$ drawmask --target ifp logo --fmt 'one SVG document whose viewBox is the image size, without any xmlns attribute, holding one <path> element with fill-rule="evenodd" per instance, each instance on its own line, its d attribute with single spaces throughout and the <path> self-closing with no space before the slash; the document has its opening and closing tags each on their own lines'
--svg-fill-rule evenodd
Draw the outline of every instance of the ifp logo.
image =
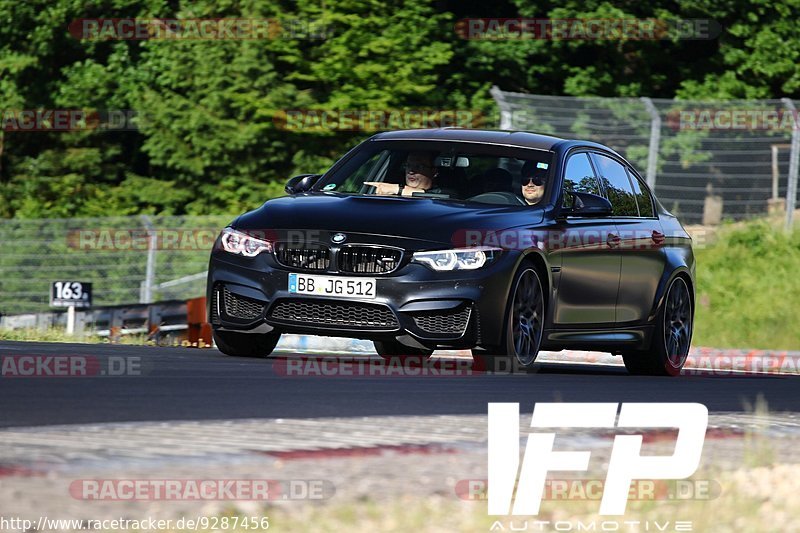
<svg viewBox="0 0 800 533">
<path fill-rule="evenodd" d="M 600 515 L 621 515 L 625 512 L 630 485 L 633 480 L 650 479 L 685 479 L 694 473 L 699 466 L 708 420 L 708 410 L 704 405 L 697 403 L 623 403 L 617 420 L 618 403 L 536 403 L 531 422 L 531 428 L 614 428 L 638 428 L 645 427 L 678 429 L 674 452 L 671 456 L 640 456 L 643 435 L 615 435 L 600 507 Z M 588 471 L 591 451 L 555 451 L 553 447 L 556 433 L 536 431 L 528 434 L 524 457 L 520 467 L 520 450 L 519 403 L 489 403 L 488 511 L 489 515 L 536 515 L 539 511 L 548 472 Z M 517 476 L 516 499 L 513 498 Z"/>
</svg>

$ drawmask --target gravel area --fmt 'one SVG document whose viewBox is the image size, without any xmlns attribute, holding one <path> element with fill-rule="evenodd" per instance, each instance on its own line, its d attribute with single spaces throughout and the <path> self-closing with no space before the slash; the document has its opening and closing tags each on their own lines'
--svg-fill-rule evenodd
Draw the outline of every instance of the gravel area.
<svg viewBox="0 0 800 533">
<path fill-rule="evenodd" d="M 283 517 L 306 513 L 308 507 L 350 505 L 365 501 L 392 502 L 409 496 L 419 500 L 434 498 L 455 504 L 463 503 L 456 489 L 467 481 L 487 479 L 486 420 L 484 416 L 441 416 L 433 417 L 376 417 L 351 419 L 261 420 L 203 423 L 119 424 L 12 429 L 0 431 L 0 516 L 98 519 L 127 517 L 133 519 L 215 515 L 234 511 L 247 516 L 279 512 Z M 723 414 L 711 416 L 701 467 L 705 479 L 728 478 L 747 487 L 754 499 L 770 496 L 770 487 L 787 498 L 794 497 L 800 477 L 800 418 L 796 415 Z M 82 480 L 110 480 L 205 480 L 264 479 L 310 485 L 325 486 L 315 499 L 292 498 L 269 501 L 96 501 L 77 498 L 69 490 Z M 592 450 L 591 471 L 584 476 L 603 480 L 614 431 L 573 430 L 556 441 L 561 448 Z M 670 454 L 675 444 L 670 434 L 657 434 L 646 440 L 645 453 Z M 521 417 L 521 428 L 529 427 L 529 417 Z"/>
</svg>

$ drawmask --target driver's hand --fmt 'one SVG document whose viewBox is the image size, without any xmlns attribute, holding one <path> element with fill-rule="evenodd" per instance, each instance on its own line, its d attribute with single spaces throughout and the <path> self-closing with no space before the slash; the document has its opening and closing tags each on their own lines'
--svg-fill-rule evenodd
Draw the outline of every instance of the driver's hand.
<svg viewBox="0 0 800 533">
<path fill-rule="evenodd" d="M 374 194 L 381 195 L 397 195 L 399 190 L 399 185 L 394 183 L 380 182 L 364 182 L 364 185 L 374 186 L 376 189 Z"/>
</svg>

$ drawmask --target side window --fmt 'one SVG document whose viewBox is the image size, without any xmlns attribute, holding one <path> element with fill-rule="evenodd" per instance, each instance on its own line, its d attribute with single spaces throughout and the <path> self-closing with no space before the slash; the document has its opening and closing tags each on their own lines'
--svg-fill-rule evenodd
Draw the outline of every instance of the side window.
<svg viewBox="0 0 800 533">
<path fill-rule="evenodd" d="M 612 205 L 612 216 L 631 216 L 635 217 L 639 216 L 636 197 L 624 166 L 611 158 L 598 154 L 592 154 L 592 157 L 596 164 L 600 180 L 603 184 L 608 199 Z"/>
<path fill-rule="evenodd" d="M 634 192 L 641 217 L 654 217 L 653 201 L 648 191 L 642 187 L 637 177 L 628 171 L 631 183 L 633 184 Z"/>
<path fill-rule="evenodd" d="M 585 192 L 600 195 L 600 189 L 593 169 L 586 153 L 579 153 L 571 156 L 567 161 L 563 185 L 564 197 L 563 204 L 565 208 L 571 206 L 571 201 L 568 197 L 567 192 Z"/>
<path fill-rule="evenodd" d="M 390 155 L 387 149 L 374 154 L 370 158 L 359 165 L 351 175 L 347 177 L 344 181 L 338 188 L 339 191 L 357 191 L 360 187 L 363 194 L 363 189 L 367 187 L 361 184 L 365 181 L 382 181 Z"/>
</svg>

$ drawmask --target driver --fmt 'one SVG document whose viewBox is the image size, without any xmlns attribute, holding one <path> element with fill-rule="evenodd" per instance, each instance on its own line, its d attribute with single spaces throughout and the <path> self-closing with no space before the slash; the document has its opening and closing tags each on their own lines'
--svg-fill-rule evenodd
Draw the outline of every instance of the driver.
<svg viewBox="0 0 800 533">
<path fill-rule="evenodd" d="M 522 180 L 521 187 L 521 193 L 527 205 L 534 205 L 538 203 L 543 199 L 546 179 L 546 171 L 536 168 L 537 161 L 529 161 L 524 164 L 521 173 Z"/>
<path fill-rule="evenodd" d="M 410 152 L 404 165 L 405 183 L 401 184 L 382 182 L 364 182 L 364 185 L 369 185 L 375 187 L 375 194 L 380 195 L 395 195 L 410 196 L 415 192 L 436 192 L 440 190 L 434 187 L 434 181 L 437 175 L 434 164 L 435 154 L 430 152 Z"/>
</svg>

